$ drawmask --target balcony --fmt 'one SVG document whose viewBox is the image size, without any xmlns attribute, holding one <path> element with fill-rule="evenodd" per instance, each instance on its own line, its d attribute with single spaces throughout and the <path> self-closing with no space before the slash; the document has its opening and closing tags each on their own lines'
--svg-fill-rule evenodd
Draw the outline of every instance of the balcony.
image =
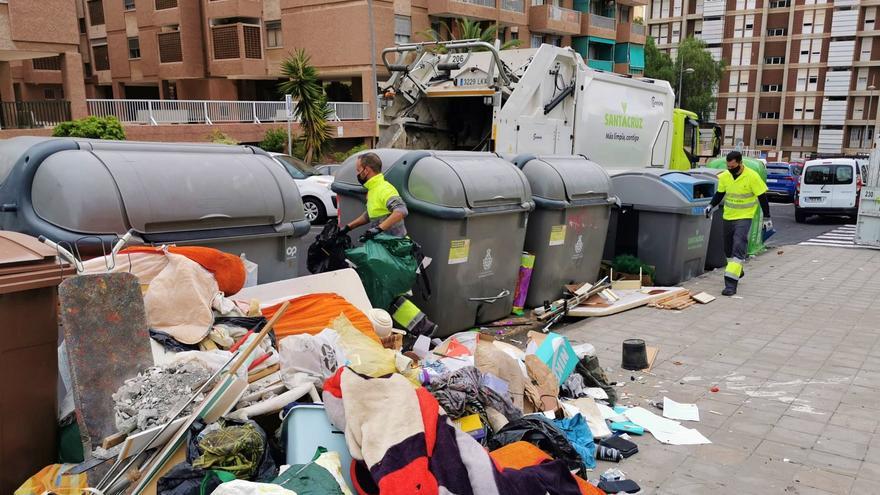
<svg viewBox="0 0 880 495">
<path fill-rule="evenodd" d="M 583 13 L 581 17 L 581 36 L 590 36 L 615 40 L 617 35 L 617 23 L 615 18 Z"/>
<path fill-rule="evenodd" d="M 581 13 L 577 11 L 563 8 L 552 5 L 536 5 L 529 8 L 529 27 L 530 31 L 540 33 L 545 33 L 564 36 L 565 35 L 579 35 L 581 28 Z"/>
<path fill-rule="evenodd" d="M 620 0 L 616 2 L 620 5 L 625 5 L 633 7 L 642 7 L 648 5 L 648 0 Z"/>
<path fill-rule="evenodd" d="M 232 18 L 237 17 L 262 18 L 262 0 L 208 0 L 206 7 L 206 15 L 209 19 Z"/>
<path fill-rule="evenodd" d="M 526 13 L 525 0 L 500 0 L 499 22 L 512 25 L 524 25 L 528 23 L 528 19 Z"/>
<path fill-rule="evenodd" d="M 645 33 L 645 26 L 640 24 L 619 24 L 616 33 L 616 41 L 619 43 L 630 43 L 644 45 L 646 40 Z"/>
<path fill-rule="evenodd" d="M 211 75 L 266 75 L 266 65 L 263 57 L 261 35 L 261 29 L 259 25 L 236 23 L 211 27 L 212 55 L 210 65 Z"/>
<path fill-rule="evenodd" d="M 478 20 L 495 20 L 498 13 L 496 6 L 496 0 L 428 0 L 428 14 L 433 16 L 444 17 L 465 17 Z"/>
<path fill-rule="evenodd" d="M 589 59 L 586 64 L 591 68 L 605 71 L 610 72 L 614 72 L 615 64 L 613 60 L 605 60 Z"/>
<path fill-rule="evenodd" d="M 32 129 L 53 127 L 59 123 L 71 120 L 71 113 L 70 102 L 65 100 L 50 100 L 46 101 L 26 101 L 4 102 L 0 103 L 0 129 Z"/>
</svg>

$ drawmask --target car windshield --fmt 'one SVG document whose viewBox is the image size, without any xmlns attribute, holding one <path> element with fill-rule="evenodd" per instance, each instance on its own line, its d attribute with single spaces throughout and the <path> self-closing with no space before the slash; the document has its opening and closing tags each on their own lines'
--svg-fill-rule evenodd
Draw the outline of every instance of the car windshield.
<svg viewBox="0 0 880 495">
<path fill-rule="evenodd" d="M 806 168 L 804 175 L 804 184 L 814 185 L 849 184 L 853 183 L 853 171 L 854 167 L 850 165 L 817 165 Z"/>
<path fill-rule="evenodd" d="M 315 168 L 301 160 L 295 158 L 288 155 L 275 155 L 276 158 L 283 163 L 288 170 L 290 174 L 296 178 L 303 179 L 310 176 L 321 175 Z"/>
<path fill-rule="evenodd" d="M 786 166 L 772 166 L 767 169 L 768 174 L 790 175 L 790 171 L 788 167 Z"/>
</svg>

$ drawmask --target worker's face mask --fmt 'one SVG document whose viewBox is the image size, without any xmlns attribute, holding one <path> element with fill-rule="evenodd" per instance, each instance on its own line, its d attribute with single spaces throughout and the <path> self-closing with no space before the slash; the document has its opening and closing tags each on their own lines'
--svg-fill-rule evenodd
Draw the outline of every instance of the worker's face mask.
<svg viewBox="0 0 880 495">
<path fill-rule="evenodd" d="M 734 160 L 732 161 L 728 161 L 727 163 L 727 167 L 730 172 L 734 172 L 739 170 L 741 166 L 741 163 Z"/>
<path fill-rule="evenodd" d="M 367 170 L 363 169 L 361 171 L 357 173 L 356 177 L 358 181 L 363 186 L 368 179 L 366 176 L 366 171 Z"/>
</svg>

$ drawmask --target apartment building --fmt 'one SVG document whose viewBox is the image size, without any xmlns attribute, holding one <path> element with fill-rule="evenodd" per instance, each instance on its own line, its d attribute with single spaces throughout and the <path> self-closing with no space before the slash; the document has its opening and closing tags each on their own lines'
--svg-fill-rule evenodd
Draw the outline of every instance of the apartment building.
<svg viewBox="0 0 880 495">
<path fill-rule="evenodd" d="M 741 142 L 744 147 L 761 151 L 770 159 L 786 159 L 825 155 L 866 153 L 870 148 L 875 130 L 880 82 L 880 31 L 875 29 L 879 0 L 652 0 L 647 21 L 649 32 L 660 48 L 675 54 L 677 45 L 684 37 L 693 36 L 704 40 L 715 57 L 728 63 L 718 89 L 717 122 L 723 126 L 723 145 L 730 148 Z"/>
<path fill-rule="evenodd" d="M 56 23 L 64 23 L 65 47 L 51 50 L 47 59 L 24 51 L 10 65 L 11 79 L 0 85 L 4 98 L 35 100 L 65 100 L 72 94 L 60 85 L 62 65 L 70 63 L 72 55 L 54 56 L 62 52 L 81 56 L 80 70 L 91 113 L 119 113 L 117 101 L 152 100 L 209 101 L 279 101 L 280 63 L 294 49 L 305 49 L 325 82 L 330 101 L 363 104 L 346 108 L 368 121 L 375 115 L 370 46 L 370 4 L 361 0 L 78 0 L 42 2 L 7 0 L 10 11 L 28 12 L 29 22 L 15 25 L 18 31 L 28 31 L 30 36 L 51 32 Z M 533 47 L 545 43 L 575 47 L 594 69 L 639 74 L 644 68 L 645 25 L 633 22 L 648 0 L 372 0 L 372 15 L 378 64 L 377 79 L 381 82 L 386 76 L 380 51 L 397 43 L 426 40 L 422 33 L 432 28 L 447 37 L 446 26 L 452 26 L 456 37 L 454 19 L 469 18 L 484 26 L 497 25 L 501 40 L 519 39 L 522 47 Z M 194 109 L 164 109 L 161 118 L 179 123 L 192 119 Z M 123 119 L 145 120 L 143 103 L 132 103 Z M 151 105 L 149 120 L 155 124 L 156 115 Z M 6 93 L 2 84 L 15 88 Z M 58 4 L 59 10 L 44 6 Z"/>
</svg>

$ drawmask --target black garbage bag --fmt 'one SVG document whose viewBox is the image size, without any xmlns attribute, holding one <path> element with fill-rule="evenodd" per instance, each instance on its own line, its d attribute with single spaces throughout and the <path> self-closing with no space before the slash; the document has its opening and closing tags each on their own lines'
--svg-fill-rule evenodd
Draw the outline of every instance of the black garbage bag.
<svg viewBox="0 0 880 495">
<path fill-rule="evenodd" d="M 321 233 L 317 236 L 315 241 L 309 246 L 307 254 L 307 267 L 310 273 L 314 274 L 327 272 L 347 268 L 348 266 L 345 257 L 345 250 L 352 248 L 351 238 L 346 234 L 340 235 L 337 223 L 333 221 L 326 223 Z"/>
<path fill-rule="evenodd" d="M 570 470 L 577 470 L 579 475 L 586 479 L 586 467 L 582 458 L 573 447 L 565 435 L 552 421 L 541 414 L 530 414 L 509 422 L 491 437 L 488 443 L 489 450 L 494 450 L 518 441 L 523 441 L 533 444 L 555 459 L 564 461 Z"/>
<path fill-rule="evenodd" d="M 222 483 L 234 479 L 234 475 L 222 471 L 198 469 L 187 462 L 183 462 L 176 465 L 163 476 L 159 480 L 157 484 L 157 495 L 201 495 L 205 493 L 210 493 Z"/>
<path fill-rule="evenodd" d="M 204 431 L 207 426 L 200 420 L 195 422 L 189 431 L 189 438 L 187 448 L 187 462 L 196 467 L 228 471 L 240 479 L 268 483 L 278 475 L 278 467 L 274 460 L 265 431 L 254 421 L 241 422 L 232 420 L 221 419 L 218 423 L 221 429 L 209 433 Z"/>
</svg>

